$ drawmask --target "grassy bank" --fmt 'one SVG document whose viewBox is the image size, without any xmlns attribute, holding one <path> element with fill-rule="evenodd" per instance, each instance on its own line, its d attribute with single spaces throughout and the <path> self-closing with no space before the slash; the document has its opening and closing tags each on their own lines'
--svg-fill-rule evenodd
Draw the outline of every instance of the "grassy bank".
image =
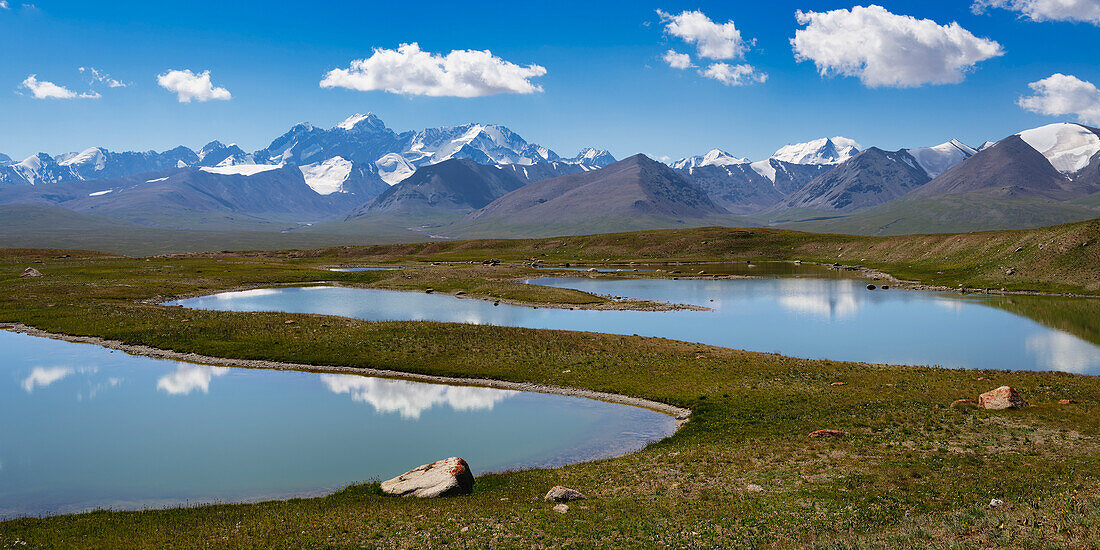
<svg viewBox="0 0 1100 550">
<path fill-rule="evenodd" d="M 782 251 L 811 261 L 861 242 L 865 253 L 917 257 L 894 265 L 915 274 L 949 270 L 950 262 L 984 251 L 992 257 L 1026 244 L 1027 259 L 1015 269 L 1038 287 L 1054 288 L 1036 265 L 1066 272 L 1076 288 L 1088 288 L 1096 271 L 1095 239 L 1095 223 L 1011 235 L 993 234 L 988 244 L 936 235 L 942 261 L 911 250 L 890 252 L 882 240 L 765 231 L 742 237 L 725 229 L 580 238 L 551 246 L 551 241 L 436 243 L 427 248 L 397 247 L 346 248 L 273 254 L 140 258 L 56 251 L 0 251 L 0 322 L 20 322 L 53 332 L 102 337 L 179 351 L 223 357 L 379 368 L 448 376 L 479 377 L 577 387 L 648 398 L 692 409 L 692 420 L 675 436 L 630 456 L 556 469 L 480 476 L 473 496 L 439 501 L 416 501 L 380 496 L 376 485 L 359 485 L 325 498 L 141 512 L 108 512 L 0 522 L 0 547 L 26 547 L 135 548 L 322 547 L 334 548 L 649 547 L 1091 547 L 1100 541 L 1100 378 L 1051 373 L 965 371 L 799 359 L 650 338 L 484 326 L 406 322 L 376 323 L 313 315 L 197 311 L 156 306 L 152 299 L 248 286 L 330 280 L 356 285 L 434 289 L 534 303 L 597 303 L 605 299 L 573 291 L 534 288 L 508 280 L 524 267 L 438 266 L 420 270 L 347 273 L 320 272 L 321 265 L 364 262 L 542 258 L 569 261 L 680 259 L 787 258 Z M 953 408 L 949 404 L 1003 384 L 1016 386 L 1034 406 L 1001 412 Z M 592 497 L 557 515 L 539 499 L 553 484 L 571 485 Z M 810 440 L 808 432 L 831 427 L 846 433 L 840 440 Z M 1020 302 L 1003 306 L 1022 308 L 1059 319 L 1042 307 Z M 17 278 L 27 265 L 41 270 L 44 278 Z M 980 280 L 981 272 L 959 269 L 952 276 Z M 1050 240 L 1068 247 L 1060 254 L 1047 254 Z M 1006 501 L 1003 508 L 988 508 L 992 497 Z"/>
<path fill-rule="evenodd" d="M 304 251 L 255 253 L 253 257 L 273 260 L 363 262 L 479 261 L 490 258 L 512 261 L 538 259 L 546 262 L 677 261 L 797 260 L 865 266 L 885 271 L 903 279 L 941 286 L 1100 294 L 1100 219 L 1030 230 L 882 237 L 818 234 L 772 229 L 701 228 L 538 239 L 499 239 L 368 246 L 350 246 Z"/>
</svg>

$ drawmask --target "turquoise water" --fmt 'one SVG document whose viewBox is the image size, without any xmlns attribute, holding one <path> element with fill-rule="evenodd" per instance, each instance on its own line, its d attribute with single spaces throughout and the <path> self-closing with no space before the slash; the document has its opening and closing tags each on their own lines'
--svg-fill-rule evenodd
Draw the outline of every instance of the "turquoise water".
<svg viewBox="0 0 1100 550">
<path fill-rule="evenodd" d="M 352 375 L 219 367 L 134 356 L 100 347 L 0 331 L 0 479 L 0 517 L 76 512 L 95 508 L 134 509 L 214 502 L 250 501 L 328 493 L 358 481 L 389 478 L 426 462 L 451 456 L 465 457 L 476 474 L 522 467 L 551 466 L 626 453 L 675 432 L 675 419 L 650 410 L 587 399 L 468 386 L 451 386 Z"/>
<path fill-rule="evenodd" d="M 893 289 L 869 291 L 864 288 L 868 281 L 839 278 L 782 278 L 734 280 L 613 279 L 601 278 L 537 278 L 529 283 L 577 289 L 594 293 L 710 307 L 710 311 L 685 310 L 664 312 L 568 310 L 501 305 L 474 299 L 459 299 L 449 295 L 333 287 L 266 289 L 227 293 L 173 302 L 191 308 L 242 311 L 278 311 L 329 314 L 371 320 L 428 320 L 656 336 L 748 350 L 783 353 L 795 357 L 1006 370 L 1056 370 L 1100 375 L 1100 346 L 995 306 L 995 299 Z"/>
</svg>

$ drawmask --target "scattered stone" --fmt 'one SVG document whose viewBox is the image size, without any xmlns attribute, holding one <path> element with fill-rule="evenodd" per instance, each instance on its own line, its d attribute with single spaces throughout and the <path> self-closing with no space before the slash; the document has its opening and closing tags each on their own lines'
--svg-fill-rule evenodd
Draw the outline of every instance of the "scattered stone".
<svg viewBox="0 0 1100 550">
<path fill-rule="evenodd" d="M 544 500 L 548 502 L 568 502 L 586 499 L 586 496 L 580 492 L 576 490 L 562 486 L 553 486 L 545 496 Z"/>
<path fill-rule="evenodd" d="M 293 324 L 296 322 L 293 320 L 287 320 L 283 323 L 290 325 L 288 324 Z"/>
<path fill-rule="evenodd" d="M 1014 275 L 1015 271 L 1016 270 L 1012 268 L 1008 268 L 1005 273 L 1007 276 L 1011 276 Z"/>
<path fill-rule="evenodd" d="M 430 294 L 434 292 L 434 289 L 432 288 L 429 288 L 425 289 L 425 291 L 426 294 Z"/>
<path fill-rule="evenodd" d="M 461 290 L 460 290 L 456 292 L 455 291 L 455 296 L 462 296 L 466 295 L 466 292 Z"/>
<path fill-rule="evenodd" d="M 552 510 L 561 514 L 564 514 L 568 512 L 569 508 L 569 506 L 565 504 L 558 504 L 554 506 L 553 506 Z"/>
<path fill-rule="evenodd" d="M 845 435 L 842 431 L 834 429 L 820 429 L 810 433 L 808 437 L 817 439 L 820 438 L 832 438 L 836 439 L 841 438 Z"/>
<path fill-rule="evenodd" d="M 866 285 L 867 290 L 874 290 L 877 288 L 876 285 L 872 284 L 867 284 L 869 285 Z"/>
<path fill-rule="evenodd" d="M 418 467 L 392 479 L 382 482 L 381 487 L 382 491 L 388 494 L 403 496 L 413 496 L 421 498 L 431 498 L 471 494 L 474 480 L 471 470 L 466 461 L 458 457 L 452 457 Z"/>
<path fill-rule="evenodd" d="M 994 508 L 1004 507 L 1004 501 L 999 499 L 994 498 L 993 500 L 992 498 L 989 504 L 989 507 Z"/>
<path fill-rule="evenodd" d="M 758 493 L 762 493 L 764 490 L 762 486 L 755 484 L 748 484 L 745 488 L 746 492 Z"/>
<path fill-rule="evenodd" d="M 1059 404 L 1064 405 L 1072 404 L 1076 403 L 1076 401 L 1072 399 L 1060 399 L 1058 402 Z"/>
<path fill-rule="evenodd" d="M 970 399 L 959 399 L 951 402 L 951 407 L 956 408 L 978 408 L 978 402 L 974 400 Z"/>
<path fill-rule="evenodd" d="M 20 277 L 40 277 L 44 275 L 34 268 L 28 267 L 21 273 Z"/>
<path fill-rule="evenodd" d="M 1028 406 L 1028 403 L 1012 388 L 1008 386 L 1002 386 L 980 395 L 978 401 L 980 406 L 985 409 L 999 410 L 1013 408 L 1019 408 Z"/>
<path fill-rule="evenodd" d="M 845 386 L 846 384 L 846 383 L 841 381 L 837 381 L 830 384 L 832 386 Z"/>
<path fill-rule="evenodd" d="M 881 288 L 881 290 L 888 290 L 890 287 L 887 285 L 882 285 Z"/>
<path fill-rule="evenodd" d="M 990 379 L 986 377 L 980 377 L 976 379 L 979 381 L 989 381 Z"/>
<path fill-rule="evenodd" d="M 586 271 L 591 272 L 598 272 L 598 269 L 593 267 L 594 268 L 590 268 Z"/>
<path fill-rule="evenodd" d="M 460 529 L 461 534 L 462 533 L 465 533 L 469 531 L 469 526 L 465 526 Z"/>
</svg>

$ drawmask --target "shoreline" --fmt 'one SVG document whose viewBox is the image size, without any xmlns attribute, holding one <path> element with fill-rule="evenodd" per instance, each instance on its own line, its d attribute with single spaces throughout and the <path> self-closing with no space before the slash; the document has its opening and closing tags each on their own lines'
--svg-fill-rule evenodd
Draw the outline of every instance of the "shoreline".
<svg viewBox="0 0 1100 550">
<path fill-rule="evenodd" d="M 351 367 L 335 365 L 321 365 L 249 359 L 235 359 L 180 352 L 147 346 L 127 344 L 117 340 L 110 340 L 94 336 L 76 336 L 46 331 L 21 323 L 0 323 L 0 330 L 75 343 L 86 343 L 139 356 L 217 366 L 319 373 L 352 374 L 397 380 L 461 386 L 472 386 L 584 398 L 646 409 L 668 415 L 676 420 L 676 433 L 690 420 L 691 410 L 662 402 L 639 397 L 585 389 L 526 382 L 516 382 L 484 378 L 472 378 L 441 376 L 365 367 Z"/>
</svg>

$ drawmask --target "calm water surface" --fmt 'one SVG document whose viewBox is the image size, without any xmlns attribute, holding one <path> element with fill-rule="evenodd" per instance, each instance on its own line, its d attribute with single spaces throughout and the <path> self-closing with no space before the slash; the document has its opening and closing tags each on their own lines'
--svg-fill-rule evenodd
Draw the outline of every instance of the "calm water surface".
<svg viewBox="0 0 1100 550">
<path fill-rule="evenodd" d="M 448 295 L 332 287 L 265 289 L 220 294 L 175 302 L 186 307 L 220 310 L 319 313 L 373 320 L 430 320 L 654 336 L 808 358 L 1009 370 L 1056 370 L 1100 375 L 1100 347 L 1067 331 L 1052 328 L 994 305 L 1002 298 L 964 297 L 956 294 L 894 290 L 866 291 L 867 280 L 807 278 L 730 280 L 609 279 L 603 278 L 537 278 L 530 283 L 577 289 L 600 294 L 706 306 L 712 310 L 659 312 L 566 310 L 502 305 L 474 299 L 458 299 Z M 1085 304 L 1086 311 L 1100 312 L 1100 301 L 1074 301 L 1077 306 Z M 1029 298 L 1042 306 L 1043 298 Z"/>
<path fill-rule="evenodd" d="M 578 398 L 466 386 L 451 386 L 349 375 L 219 367 L 134 356 L 100 347 L 0 331 L 0 484 L 0 517 L 83 511 L 94 508 L 136 509 L 220 501 L 243 501 L 321 494 L 370 478 L 385 479 L 432 460 L 458 455 L 467 459 L 476 474 L 520 467 L 550 466 L 624 453 L 673 433 L 676 421 L 667 415 L 643 409 Z"/>
</svg>

